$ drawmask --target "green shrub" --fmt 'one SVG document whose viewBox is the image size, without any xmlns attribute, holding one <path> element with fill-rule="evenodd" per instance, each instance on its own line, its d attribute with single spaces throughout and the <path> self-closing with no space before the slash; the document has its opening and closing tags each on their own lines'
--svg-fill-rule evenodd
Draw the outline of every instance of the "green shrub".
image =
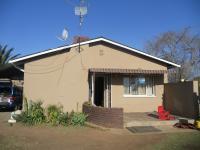
<svg viewBox="0 0 200 150">
<path fill-rule="evenodd" d="M 67 111 L 65 114 L 64 112 L 60 114 L 58 120 L 59 120 L 59 124 L 65 126 L 69 125 L 69 117 Z"/>
<path fill-rule="evenodd" d="M 71 119 L 75 112 L 74 113 L 73 109 L 69 115 L 70 120 Z"/>
<path fill-rule="evenodd" d="M 62 112 L 61 107 L 59 107 L 55 105 L 49 105 L 47 108 L 47 122 L 52 124 L 53 125 L 58 125 L 59 124 L 58 120 L 59 116 L 61 113 Z"/>
<path fill-rule="evenodd" d="M 23 112 L 22 113 L 22 114 L 17 117 L 17 120 L 22 122 L 23 123 L 30 125 L 40 124 L 44 122 L 45 120 L 44 108 L 42 106 L 42 102 L 40 101 L 36 102 L 32 102 L 28 108 L 28 109 Z"/>
<path fill-rule="evenodd" d="M 34 124 L 32 119 L 31 116 L 29 116 L 26 112 L 22 112 L 20 115 L 16 116 L 15 120 L 16 118 L 16 120 L 21 122 L 27 125 L 33 125 Z"/>
<path fill-rule="evenodd" d="M 64 113 L 63 110 L 63 106 L 59 105 L 61 106 L 52 105 L 49 105 L 47 108 L 47 122 L 53 125 L 60 125 L 58 124 L 67 125 L 68 123 L 68 113 Z"/>
<path fill-rule="evenodd" d="M 40 124 L 44 122 L 45 120 L 45 116 L 44 111 L 45 113 L 43 106 L 42 108 L 42 103 L 43 102 L 40 101 L 32 103 L 30 109 L 29 110 L 29 114 L 33 120 L 34 123 L 36 124 Z"/>
<path fill-rule="evenodd" d="M 78 126 L 83 126 L 85 123 L 87 117 L 85 114 L 72 111 L 69 115 L 67 112 L 63 112 L 63 106 L 59 105 L 60 106 L 53 105 L 49 105 L 46 109 L 46 116 L 45 114 L 45 110 L 42 106 L 42 102 L 40 101 L 37 102 L 29 101 L 29 104 L 26 98 L 24 100 L 24 110 L 21 115 L 18 115 L 16 119 L 21 122 L 27 125 L 33 125 L 40 124 L 46 122 L 52 125 L 56 125 L 54 126 L 61 125 L 65 126 L 69 125 Z"/>
<path fill-rule="evenodd" d="M 77 112 L 72 112 L 70 115 L 70 121 L 71 125 L 76 126 L 83 126 L 85 124 L 87 116 L 83 113 Z"/>
</svg>

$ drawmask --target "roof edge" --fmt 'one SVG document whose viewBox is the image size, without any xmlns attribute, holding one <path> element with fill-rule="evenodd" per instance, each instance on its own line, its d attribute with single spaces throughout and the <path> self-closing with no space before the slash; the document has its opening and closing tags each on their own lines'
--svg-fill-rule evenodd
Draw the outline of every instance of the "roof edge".
<svg viewBox="0 0 200 150">
<path fill-rule="evenodd" d="M 155 59 L 160 61 L 171 65 L 176 67 L 180 67 L 182 66 L 175 63 L 162 59 L 146 53 L 138 50 L 134 48 L 132 48 L 123 44 L 121 44 L 117 42 L 112 41 L 105 38 L 102 38 L 102 41 L 104 41 L 120 47 L 127 49 L 142 55 Z"/>
<path fill-rule="evenodd" d="M 77 44 L 66 45 L 68 46 L 63 46 L 56 48 L 54 48 L 44 51 L 32 54 L 22 57 L 14 59 L 9 61 L 9 63 L 15 63 L 23 60 L 28 59 L 39 56 L 46 54 L 47 54 L 63 50 L 69 48 L 75 47 L 79 45 L 79 44 L 80 43 L 75 43 Z M 96 38 L 98 39 L 94 39 L 83 42 L 81 42 L 80 45 L 83 45 L 98 41 L 99 41 L 100 38 Z"/>
<path fill-rule="evenodd" d="M 103 37 L 99 37 L 101 38 L 98 38 L 90 40 L 83 42 L 80 43 L 80 45 L 83 45 L 92 43 L 102 41 L 115 45 L 116 46 L 120 46 L 118 47 L 124 48 L 131 51 L 145 56 L 162 62 L 167 64 L 170 65 L 177 67 L 181 67 L 182 66 L 175 63 L 159 58 L 146 53 L 138 50 L 134 48 L 132 48 L 123 44 L 116 42 L 113 41 L 105 38 Z M 79 45 L 79 43 L 75 43 L 77 44 L 73 44 L 69 45 L 56 48 L 55 48 L 48 50 L 36 53 L 22 57 L 14 59 L 9 61 L 9 63 L 14 63 L 28 59 L 39 56 L 46 54 L 55 52 L 63 50 L 69 48 L 75 47 Z"/>
</svg>

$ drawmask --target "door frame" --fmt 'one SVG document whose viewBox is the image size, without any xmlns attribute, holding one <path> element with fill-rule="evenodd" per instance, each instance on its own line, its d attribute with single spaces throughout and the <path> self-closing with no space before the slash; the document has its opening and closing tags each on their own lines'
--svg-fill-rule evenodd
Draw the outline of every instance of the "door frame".
<svg viewBox="0 0 200 150">
<path fill-rule="evenodd" d="M 104 100 L 103 98 L 104 102 L 104 106 L 103 107 L 107 108 L 111 108 L 111 76 L 110 74 L 94 73 L 95 72 L 91 73 L 90 78 L 91 78 L 90 81 L 90 97 L 92 105 L 96 105 L 94 104 L 95 92 L 95 81 L 96 77 L 100 77 L 99 76 L 104 78 Z"/>
</svg>

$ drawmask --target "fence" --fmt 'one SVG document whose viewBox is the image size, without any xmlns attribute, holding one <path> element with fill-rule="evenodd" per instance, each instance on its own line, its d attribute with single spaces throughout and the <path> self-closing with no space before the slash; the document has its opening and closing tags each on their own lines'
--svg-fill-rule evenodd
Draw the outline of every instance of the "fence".
<svg viewBox="0 0 200 150">
<path fill-rule="evenodd" d="M 194 119 L 198 117 L 199 115 L 199 105 L 198 98 L 199 100 L 198 86 L 198 82 L 196 81 L 187 81 L 189 82 L 171 83 L 164 84 L 164 94 L 163 99 L 164 97 L 163 105 L 164 105 L 166 110 L 175 115 L 178 115 L 184 117 L 192 118 Z"/>
</svg>

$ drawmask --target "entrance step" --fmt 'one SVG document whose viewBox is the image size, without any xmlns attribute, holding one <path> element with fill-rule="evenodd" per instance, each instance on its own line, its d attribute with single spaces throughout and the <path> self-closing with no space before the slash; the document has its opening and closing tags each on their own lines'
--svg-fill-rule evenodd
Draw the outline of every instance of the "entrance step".
<svg viewBox="0 0 200 150">
<path fill-rule="evenodd" d="M 124 123 L 124 127 L 140 126 L 155 126 L 170 125 L 174 125 L 174 124 L 179 122 L 179 120 L 167 120 L 165 121 L 157 120 L 155 121 L 132 121 Z M 194 123 L 194 120 L 192 119 L 187 119 L 188 123 Z"/>
</svg>

